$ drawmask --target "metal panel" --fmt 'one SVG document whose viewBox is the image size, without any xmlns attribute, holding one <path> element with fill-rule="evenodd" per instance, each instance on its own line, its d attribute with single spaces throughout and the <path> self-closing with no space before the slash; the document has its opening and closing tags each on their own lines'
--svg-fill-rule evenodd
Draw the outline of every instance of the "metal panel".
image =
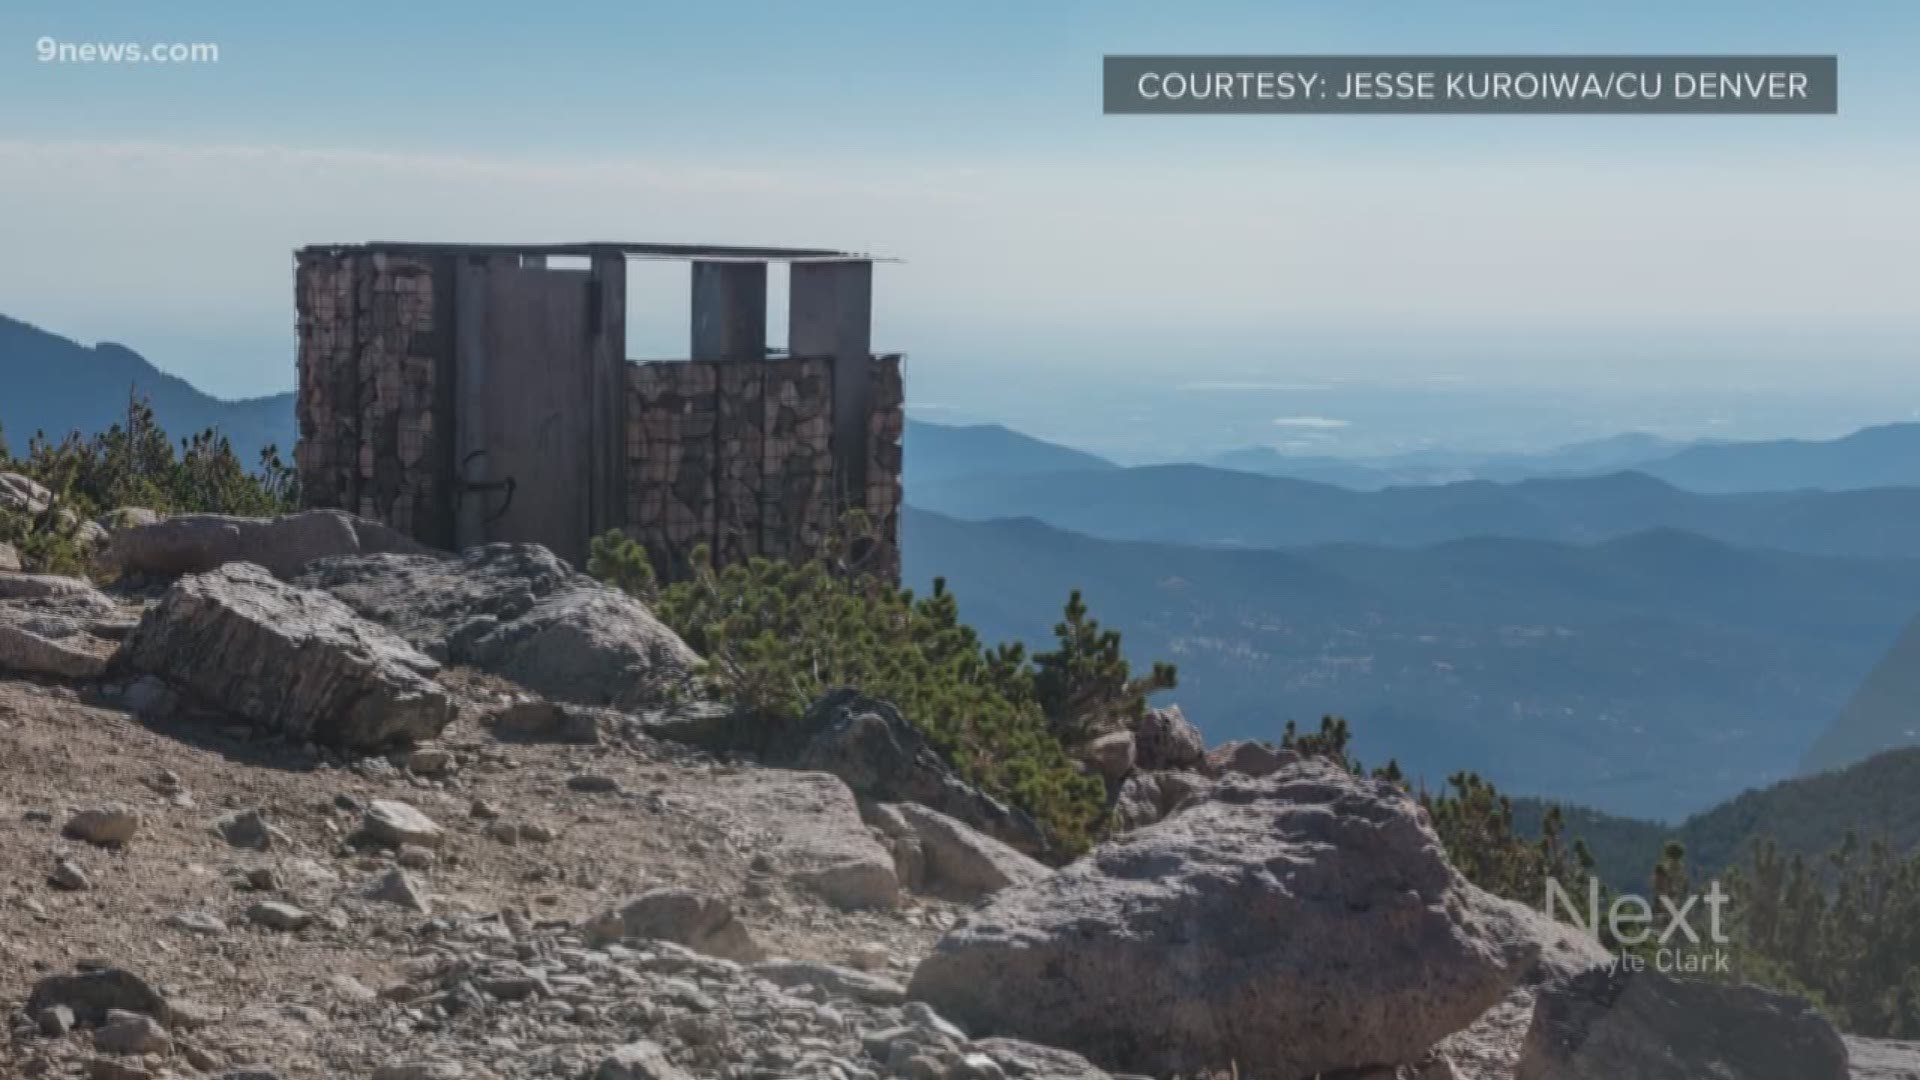
<svg viewBox="0 0 1920 1080">
<path fill-rule="evenodd" d="M 595 435 L 595 337 L 594 276 L 586 272 L 523 268 L 513 259 L 462 260 L 458 273 L 458 462 L 462 490 L 458 518 L 460 547 L 501 541 L 538 542 L 577 564 L 585 558 L 594 521 Z"/>
<path fill-rule="evenodd" d="M 842 505 L 858 505 L 864 499 L 867 467 L 867 420 L 870 396 L 872 264 L 865 262 L 795 264 L 790 270 L 789 351 L 795 358 L 831 357 L 833 368 L 833 466 L 835 493 Z"/>
<path fill-rule="evenodd" d="M 595 535 L 626 525 L 626 479 L 627 401 L 625 343 L 626 315 L 626 260 L 616 254 L 600 254 L 592 259 L 589 304 L 593 406 L 592 443 L 593 470 L 589 513 L 591 533 Z"/>
</svg>

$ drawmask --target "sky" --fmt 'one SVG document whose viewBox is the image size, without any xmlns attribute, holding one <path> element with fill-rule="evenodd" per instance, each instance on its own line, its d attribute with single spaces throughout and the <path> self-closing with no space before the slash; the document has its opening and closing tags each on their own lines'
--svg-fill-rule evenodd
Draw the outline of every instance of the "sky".
<svg viewBox="0 0 1920 1080">
<path fill-rule="evenodd" d="M 1600 391 L 1830 393 L 1920 407 L 1920 184 L 1918 4 L 1880 0 L 1831 4 L 1620 0 L 1577 12 L 1531 0 L 1335 3 L 650 3 L 57 3 L 11 0 L 0 20 L 0 311 L 81 340 L 118 340 L 223 397 L 281 391 L 293 385 L 291 251 L 307 243 L 389 239 L 511 241 L 633 239 L 829 246 L 895 256 L 876 283 L 877 345 L 906 351 L 920 404 L 986 415 L 1010 385 L 1056 396 L 1095 378 L 1142 386 L 1311 382 Z M 1841 114 L 1827 117 L 1102 117 L 1100 56 L 1139 53 L 1837 53 Z M 217 44 L 218 62 L 175 66 L 41 63 L 41 41 Z M 683 279 L 640 275 L 632 353 L 663 356 L 684 347 Z M 1274 410 L 1286 433 L 1337 431 L 1310 402 Z"/>
</svg>

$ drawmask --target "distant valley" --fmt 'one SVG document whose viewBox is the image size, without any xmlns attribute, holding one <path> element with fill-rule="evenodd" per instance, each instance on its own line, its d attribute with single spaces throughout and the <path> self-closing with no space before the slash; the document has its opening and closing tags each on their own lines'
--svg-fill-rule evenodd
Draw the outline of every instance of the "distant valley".
<svg viewBox="0 0 1920 1080">
<path fill-rule="evenodd" d="M 1640 472 L 1504 483 L 1477 481 L 1361 492 L 1320 483 L 1189 464 L 1115 469 L 962 476 L 909 490 L 911 503 L 964 520 L 1031 517 L 1062 528 L 1108 538 L 1210 546 L 1269 548 L 1347 542 L 1416 547 L 1484 535 L 1590 544 L 1655 529 L 1678 529 L 1731 543 L 1815 554 L 1886 557 L 1920 554 L 1920 487 L 1708 495 L 1686 491 Z"/>
<path fill-rule="evenodd" d="M 963 616 L 989 638 L 1044 641 L 1069 588 L 1083 587 L 1096 615 L 1122 630 L 1133 657 L 1174 659 L 1183 670 L 1178 699 L 1214 739 L 1277 736 L 1283 721 L 1340 712 L 1355 723 L 1360 756 L 1377 764 L 1391 755 L 1431 783 L 1462 767 L 1481 771 L 1507 788 L 1642 817 L 1676 819 L 1753 785 L 1792 776 L 1816 737 L 1833 719 L 1920 604 L 1920 560 L 1841 559 L 1739 548 L 1677 531 L 1651 532 L 1591 546 L 1484 537 L 1413 549 L 1343 544 L 1283 551 L 1227 550 L 1097 539 L 1026 520 L 972 523 L 912 510 L 904 525 L 907 579 L 918 588 L 943 575 L 959 597 Z"/>
</svg>

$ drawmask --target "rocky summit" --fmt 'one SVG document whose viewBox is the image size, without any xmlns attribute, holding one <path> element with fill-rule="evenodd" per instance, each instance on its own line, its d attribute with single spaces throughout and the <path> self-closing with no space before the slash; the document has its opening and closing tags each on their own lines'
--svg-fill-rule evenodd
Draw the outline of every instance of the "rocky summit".
<svg viewBox="0 0 1920 1080">
<path fill-rule="evenodd" d="M 1525 910 L 1475 889 L 1450 867 L 1415 803 L 1402 790 L 1319 761 L 1304 761 L 1263 778 L 1235 778 L 1169 819 L 1104 844 L 1087 857 L 1047 877 L 1003 891 L 945 936 L 916 972 L 910 990 L 966 1026 L 1082 1048 L 1097 1063 L 1162 1074 L 1238 1068 L 1263 1076 L 1293 1077 L 1411 1060 L 1497 1003 L 1540 957 L 1540 921 Z"/>
<path fill-rule="evenodd" d="M 828 693 L 783 728 L 691 693 L 700 658 L 647 608 L 532 545 L 498 545 L 453 555 L 409 549 L 350 517 L 159 521 L 134 512 L 112 514 L 110 550 L 122 576 L 106 584 L 0 571 L 0 1077 L 444 1080 L 884 1080 L 1218 1080 L 1617 1080 L 1913 1077 L 1913 1047 L 1841 1038 L 1802 1002 L 1669 978 L 1611 982 L 1596 944 L 1464 881 L 1404 789 L 1260 743 L 1208 749 L 1178 709 L 1152 710 L 1084 760 L 1114 804 L 1111 834 L 1065 865 L 1035 821 L 966 783 L 898 708 L 849 688 Z"/>
</svg>

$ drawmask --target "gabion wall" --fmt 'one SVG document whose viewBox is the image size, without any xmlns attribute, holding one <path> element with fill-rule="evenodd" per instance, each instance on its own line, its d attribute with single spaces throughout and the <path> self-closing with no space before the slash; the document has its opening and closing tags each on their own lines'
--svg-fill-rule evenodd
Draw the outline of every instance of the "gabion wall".
<svg viewBox="0 0 1920 1080">
<path fill-rule="evenodd" d="M 452 545 L 450 466 L 442 441 L 451 438 L 451 424 L 436 428 L 436 415 L 444 411 L 443 395 L 451 389 L 441 372 L 448 328 L 445 296 L 436 296 L 436 275 L 428 261 L 385 254 L 311 249 L 301 253 L 295 273 L 299 346 L 296 465 L 307 505 L 343 509 L 389 524 L 439 547 Z"/>
<path fill-rule="evenodd" d="M 862 503 L 882 542 L 875 564 L 889 574 L 897 573 L 897 533 L 900 496 L 900 443 L 903 419 L 899 357 L 873 357 L 872 405 L 868 427 L 867 472 L 863 490 L 850 499 L 835 472 L 832 445 L 832 362 L 816 358 L 755 361 L 650 362 L 628 365 L 628 532 L 648 548 L 657 569 L 672 577 L 685 572 L 687 556 L 696 545 L 706 544 L 720 565 L 758 555 L 796 560 L 820 552 L 840 527 L 840 508 Z"/>
<path fill-rule="evenodd" d="M 629 363 L 626 368 L 626 530 L 648 547 L 657 570 L 670 577 L 684 573 L 694 546 L 706 544 L 721 565 L 759 555 L 797 560 L 821 552 L 839 532 L 844 507 L 863 508 L 880 542 L 865 554 L 865 564 L 896 577 L 904 399 L 899 356 L 872 357 L 865 478 L 837 477 L 833 453 L 833 378 L 831 361 L 822 358 Z M 307 506 L 342 508 L 389 524 L 437 547 L 454 547 L 452 265 L 365 250 L 312 248 L 300 252 L 296 273 L 299 344 L 298 444 L 294 454 Z"/>
</svg>

